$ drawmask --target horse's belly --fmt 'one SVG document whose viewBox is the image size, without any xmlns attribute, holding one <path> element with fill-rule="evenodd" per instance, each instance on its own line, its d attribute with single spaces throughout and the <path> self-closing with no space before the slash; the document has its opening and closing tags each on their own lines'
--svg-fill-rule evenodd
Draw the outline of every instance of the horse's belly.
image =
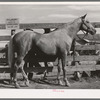
<svg viewBox="0 0 100 100">
<path fill-rule="evenodd" d="M 38 54 L 40 54 L 51 55 L 49 56 L 54 55 L 52 56 L 56 55 L 57 51 L 55 46 L 43 45 L 45 46 L 40 45 L 42 46 L 38 46 L 36 52 Z"/>
<path fill-rule="evenodd" d="M 36 57 L 37 61 L 42 62 L 46 62 L 44 61 L 48 62 L 52 61 L 53 63 L 55 61 L 57 57 L 55 56 L 53 56 L 41 55 L 42 56 L 38 55 Z"/>
<path fill-rule="evenodd" d="M 34 56 L 32 56 L 28 57 L 28 61 L 41 62 L 50 62 L 50 61 L 54 62 L 56 60 L 57 56 L 44 55 L 42 54 L 43 55 L 37 54 Z"/>
<path fill-rule="evenodd" d="M 57 57 L 56 51 L 55 53 L 53 50 L 49 51 L 50 49 L 49 50 L 45 51 L 47 50 L 43 51 L 40 51 L 36 53 L 37 60 L 38 59 L 45 60 L 46 61 L 55 60 Z"/>
</svg>

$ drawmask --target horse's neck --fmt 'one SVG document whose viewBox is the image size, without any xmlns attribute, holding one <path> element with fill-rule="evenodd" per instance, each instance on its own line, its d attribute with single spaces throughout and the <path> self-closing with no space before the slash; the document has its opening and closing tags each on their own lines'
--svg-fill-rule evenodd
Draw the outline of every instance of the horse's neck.
<svg viewBox="0 0 100 100">
<path fill-rule="evenodd" d="M 69 35 L 73 40 L 76 35 L 80 30 L 81 22 L 77 20 L 78 21 L 75 20 L 74 22 L 70 23 L 69 22 L 69 26 L 67 23 L 66 30 L 68 35 Z"/>
</svg>

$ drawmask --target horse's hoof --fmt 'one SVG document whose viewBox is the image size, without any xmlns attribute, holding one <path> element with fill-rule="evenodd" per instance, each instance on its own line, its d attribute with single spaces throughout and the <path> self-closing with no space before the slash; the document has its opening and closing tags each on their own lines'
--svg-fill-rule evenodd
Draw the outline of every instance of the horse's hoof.
<svg viewBox="0 0 100 100">
<path fill-rule="evenodd" d="M 17 82 L 15 85 L 15 88 L 20 88 L 19 84 Z"/>
<path fill-rule="evenodd" d="M 58 81 L 58 84 L 62 86 L 64 85 L 62 81 Z"/>
<path fill-rule="evenodd" d="M 31 80 L 32 80 L 33 74 L 34 73 L 29 73 L 28 75 L 28 79 Z"/>
<path fill-rule="evenodd" d="M 45 77 L 43 77 L 42 80 L 47 80 L 47 78 Z"/>
<path fill-rule="evenodd" d="M 13 83 L 13 81 L 9 81 L 9 84 L 12 85 Z"/>
<path fill-rule="evenodd" d="M 71 86 L 69 82 L 65 82 L 65 86 L 70 87 Z"/>
<path fill-rule="evenodd" d="M 28 88 L 29 86 L 29 81 L 26 81 L 25 84 Z"/>
</svg>

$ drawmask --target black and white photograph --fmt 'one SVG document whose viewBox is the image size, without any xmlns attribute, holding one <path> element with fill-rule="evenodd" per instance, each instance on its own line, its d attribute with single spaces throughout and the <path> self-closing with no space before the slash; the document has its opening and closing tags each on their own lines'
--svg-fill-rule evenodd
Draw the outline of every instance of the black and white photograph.
<svg viewBox="0 0 100 100">
<path fill-rule="evenodd" d="M 36 89 L 34 90 L 43 89 L 47 90 L 52 88 L 52 92 L 59 92 L 63 93 L 65 90 L 80 89 L 100 89 L 100 2 L 76 2 L 72 3 L 68 2 L 58 3 L 40 3 L 4 3 L 0 3 L 0 89 Z"/>
</svg>

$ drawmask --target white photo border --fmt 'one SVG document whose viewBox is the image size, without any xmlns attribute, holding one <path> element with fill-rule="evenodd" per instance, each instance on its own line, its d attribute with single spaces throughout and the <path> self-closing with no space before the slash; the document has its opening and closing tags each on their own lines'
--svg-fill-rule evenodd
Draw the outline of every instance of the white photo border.
<svg viewBox="0 0 100 100">
<path fill-rule="evenodd" d="M 18 99 L 18 98 L 22 99 L 26 98 L 24 99 L 30 99 L 34 98 L 32 99 L 39 98 L 37 99 L 47 98 L 52 99 L 50 98 L 58 99 L 56 98 L 63 99 L 76 99 L 80 98 L 85 99 L 85 98 L 89 99 L 93 98 L 91 99 L 99 99 L 100 97 L 100 90 L 98 89 L 63 89 L 65 90 L 61 89 L 59 89 L 65 92 L 54 92 L 53 89 L 1 89 L 0 92 L 0 98 L 10 99 L 13 98 Z M 74 1 L 72 2 L 0 2 L 0 5 L 14 5 L 12 4 L 17 5 L 39 5 L 37 4 L 45 5 L 49 4 L 50 5 L 77 5 L 75 4 L 80 5 L 100 5 L 100 2 L 83 2 L 85 1 L 79 2 Z"/>
</svg>

